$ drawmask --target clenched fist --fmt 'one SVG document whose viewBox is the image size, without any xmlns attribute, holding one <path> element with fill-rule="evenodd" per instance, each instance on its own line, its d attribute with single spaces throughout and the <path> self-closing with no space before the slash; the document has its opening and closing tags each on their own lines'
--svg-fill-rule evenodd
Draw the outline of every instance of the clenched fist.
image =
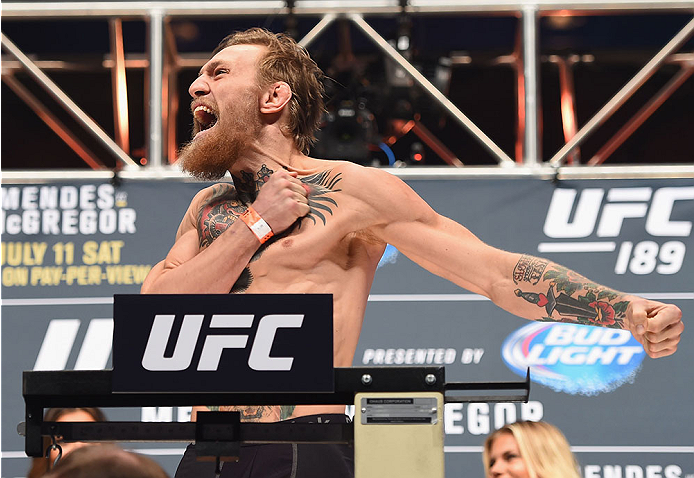
<svg viewBox="0 0 694 478">
<path fill-rule="evenodd" d="M 257 212 L 268 224 L 276 235 L 288 228 L 299 218 L 308 214 L 310 210 L 308 203 L 308 194 L 307 189 L 297 177 L 297 173 L 280 169 L 272 174 L 267 182 L 262 186 L 256 199 L 252 205 Z"/>
<path fill-rule="evenodd" d="M 677 306 L 640 298 L 637 298 L 631 301 L 626 313 L 626 319 L 625 324 L 632 334 L 642 345 L 647 354 L 653 358 L 668 356 L 675 352 L 684 328 L 681 311 Z"/>
</svg>

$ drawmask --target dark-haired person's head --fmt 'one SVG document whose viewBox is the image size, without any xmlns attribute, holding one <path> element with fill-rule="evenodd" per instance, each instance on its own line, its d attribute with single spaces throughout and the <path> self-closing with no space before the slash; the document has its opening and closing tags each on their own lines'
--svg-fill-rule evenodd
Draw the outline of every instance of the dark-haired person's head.
<svg viewBox="0 0 694 478">
<path fill-rule="evenodd" d="M 93 407 L 87 407 L 83 408 L 51 408 L 46 411 L 43 418 L 44 422 L 96 422 L 107 421 L 105 414 L 101 409 Z M 33 458 L 30 470 L 28 471 L 27 478 L 37 478 L 45 475 L 50 468 L 50 465 L 54 462 L 58 455 L 57 450 L 52 450 L 48 458 L 43 457 Z M 86 445 L 86 443 L 78 442 L 59 442 L 62 450 L 62 457 L 66 456 L 76 449 Z M 49 438 L 45 437 L 43 441 L 44 450 L 48 448 L 51 443 Z"/>
</svg>

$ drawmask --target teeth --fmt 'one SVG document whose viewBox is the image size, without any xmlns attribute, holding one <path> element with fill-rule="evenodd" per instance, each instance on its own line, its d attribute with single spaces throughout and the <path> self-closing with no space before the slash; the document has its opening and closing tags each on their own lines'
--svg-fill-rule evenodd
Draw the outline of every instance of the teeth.
<svg viewBox="0 0 694 478">
<path fill-rule="evenodd" d="M 207 107 L 203 105 L 199 105 L 193 110 L 193 114 L 196 120 L 196 122 L 199 126 L 199 130 L 203 131 L 208 129 L 215 125 L 217 121 L 217 115 L 212 109 Z"/>
<path fill-rule="evenodd" d="M 207 107 L 203 105 L 199 105 L 201 106 L 196 107 L 194 111 L 194 113 L 197 113 L 199 111 L 203 111 L 209 114 L 214 116 L 215 115 L 213 111 Z"/>
</svg>

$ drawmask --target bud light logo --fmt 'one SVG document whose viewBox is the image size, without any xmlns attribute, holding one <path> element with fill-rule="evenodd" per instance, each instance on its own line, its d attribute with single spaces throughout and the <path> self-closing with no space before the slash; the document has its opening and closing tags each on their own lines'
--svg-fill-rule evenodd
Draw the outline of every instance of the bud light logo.
<svg viewBox="0 0 694 478">
<path fill-rule="evenodd" d="M 514 372 L 524 378 L 527 368 L 531 368 L 531 380 L 553 389 L 571 394 L 593 395 L 603 392 L 610 392 L 626 382 L 632 382 L 645 355 L 644 350 L 628 331 L 616 329 L 574 324 L 535 322 L 522 327 L 507 337 L 502 347 L 502 357 L 507 366 Z"/>
</svg>

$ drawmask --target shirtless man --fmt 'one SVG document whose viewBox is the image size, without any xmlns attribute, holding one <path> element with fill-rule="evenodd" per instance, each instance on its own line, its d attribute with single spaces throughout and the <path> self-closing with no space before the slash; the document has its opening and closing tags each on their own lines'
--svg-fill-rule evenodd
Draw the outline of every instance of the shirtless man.
<svg viewBox="0 0 694 478">
<path fill-rule="evenodd" d="M 196 194 L 178 230 L 175 243 L 165 259 L 154 267 L 142 286 L 142 293 L 331 293 L 334 301 L 334 366 L 351 366 L 357 344 L 370 288 L 380 258 L 388 243 L 428 270 L 472 292 L 483 295 L 511 313 L 533 320 L 580 321 L 630 330 L 652 358 L 674 354 L 684 328 L 678 307 L 631 296 L 601 286 L 548 260 L 498 250 L 482 242 L 466 228 L 436 213 L 402 181 L 387 172 L 346 162 L 320 160 L 306 156 L 322 112 L 322 73 L 304 50 L 289 38 L 254 29 L 225 38 L 190 87 L 195 137 L 180 153 L 185 170 L 204 179 L 220 179 L 228 170 L 234 182 L 220 182 Z M 272 421 L 306 416 L 343 413 L 344 406 L 248 407 L 220 407 L 240 410 L 245 420 Z M 570 302 L 589 294 L 596 296 L 580 317 L 552 304 L 554 295 Z M 181 469 L 191 464 L 185 457 L 176 476 L 195 476 L 199 471 Z M 342 476 L 332 464 L 328 476 Z M 228 464 L 221 476 L 233 476 Z"/>
</svg>

